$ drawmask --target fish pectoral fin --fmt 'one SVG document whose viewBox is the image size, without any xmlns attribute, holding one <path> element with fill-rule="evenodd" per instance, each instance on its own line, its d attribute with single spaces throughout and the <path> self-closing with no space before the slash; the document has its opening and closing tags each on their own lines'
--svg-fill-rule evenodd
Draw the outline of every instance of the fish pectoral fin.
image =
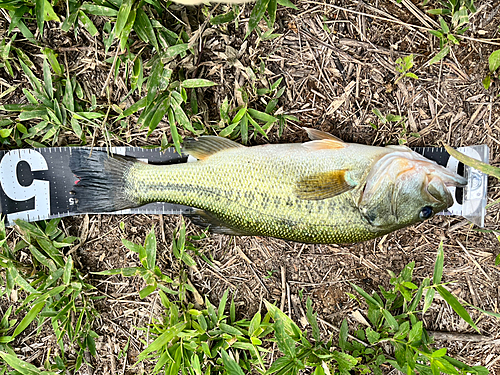
<svg viewBox="0 0 500 375">
<path fill-rule="evenodd" d="M 306 127 L 302 128 L 307 132 L 308 136 L 312 141 L 319 140 L 331 140 L 339 142 L 344 143 L 341 139 L 331 134 L 311 128 L 304 128 Z"/>
<path fill-rule="evenodd" d="M 234 228 L 230 226 L 226 223 L 218 218 L 212 213 L 201 209 L 195 209 L 194 213 L 190 214 L 184 214 L 184 216 L 188 217 L 193 223 L 203 229 L 207 229 L 213 233 L 231 235 L 236 236 L 240 236 L 253 235 L 253 234 L 240 229 Z"/>
<path fill-rule="evenodd" d="M 331 198 L 351 190 L 355 187 L 346 180 L 346 176 L 347 170 L 333 170 L 335 171 L 324 172 L 308 176 L 297 182 L 296 189 L 296 194 L 299 199 L 308 200 L 321 200 Z"/>
<path fill-rule="evenodd" d="M 229 139 L 221 137 L 215 136 L 204 136 L 196 139 L 192 138 L 186 139 L 183 146 L 183 151 L 187 153 L 200 160 L 204 160 L 212 155 L 224 150 L 241 147 L 246 147 Z"/>
</svg>

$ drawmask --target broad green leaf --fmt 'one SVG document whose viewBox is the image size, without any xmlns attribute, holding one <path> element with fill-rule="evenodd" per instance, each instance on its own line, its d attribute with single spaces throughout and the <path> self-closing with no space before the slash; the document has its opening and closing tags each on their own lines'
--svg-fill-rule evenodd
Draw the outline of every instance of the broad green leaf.
<svg viewBox="0 0 500 375">
<path fill-rule="evenodd" d="M 289 0 L 277 0 L 277 3 L 282 6 L 288 7 L 297 10 L 298 8 Z"/>
<path fill-rule="evenodd" d="M 16 370 L 19 374 L 26 375 L 56 375 L 56 372 L 49 371 L 45 371 L 41 372 L 37 367 L 30 363 L 23 361 L 13 354 L 7 353 L 0 350 L 0 357 L 11 367 Z"/>
<path fill-rule="evenodd" d="M 138 361 L 143 361 L 149 353 L 160 350 L 162 348 L 167 346 L 169 342 L 179 334 L 186 326 L 186 322 L 180 322 L 164 331 L 161 335 L 142 352 L 138 355 Z"/>
<path fill-rule="evenodd" d="M 0 136 L 1 138 L 5 138 L 9 137 L 13 129 L 11 128 L 7 128 L 9 129 L 0 129 Z"/>
<path fill-rule="evenodd" d="M 78 14 L 78 16 L 83 25 L 94 38 L 97 34 L 98 36 L 98 31 L 96 27 L 89 17 L 84 12 L 80 10 Z"/>
<path fill-rule="evenodd" d="M 300 330 L 296 324 L 285 314 L 277 307 L 264 299 L 264 302 L 267 310 L 273 320 L 280 319 L 283 323 L 286 331 L 288 335 L 291 335 L 295 339 L 299 339 L 302 332 Z"/>
<path fill-rule="evenodd" d="M 149 285 L 139 291 L 139 297 L 142 299 L 146 297 L 152 293 L 156 290 L 156 286 L 154 285 Z"/>
<path fill-rule="evenodd" d="M 252 319 L 249 326 L 248 331 L 249 336 L 255 336 L 260 327 L 261 321 L 261 316 L 260 312 L 257 312 Z"/>
<path fill-rule="evenodd" d="M 233 21 L 236 17 L 235 13 L 231 9 L 231 11 L 225 14 L 219 15 L 214 17 L 210 19 L 210 23 L 213 25 L 218 25 L 226 23 Z"/>
<path fill-rule="evenodd" d="M 151 118 L 148 122 L 148 131 L 147 135 L 149 136 L 157 127 L 158 125 L 165 115 L 170 108 L 171 101 L 169 97 L 163 99 L 159 105 L 154 108 L 153 114 Z"/>
<path fill-rule="evenodd" d="M 136 15 L 136 10 L 135 8 L 130 11 L 130 12 L 125 25 L 119 37 L 120 41 L 120 46 L 121 50 L 125 50 L 130 32 L 131 32 L 135 21 Z M 115 65 L 117 70 L 115 75 L 119 75 L 118 74 L 119 65 Z"/>
<path fill-rule="evenodd" d="M 126 24 L 130 14 L 131 10 L 132 10 L 133 0 L 123 0 L 123 1 L 118 12 L 118 13 L 115 26 L 115 34 L 116 36 L 120 36 Z"/>
<path fill-rule="evenodd" d="M 442 357 L 442 356 L 446 355 L 447 349 L 448 348 L 441 348 L 441 349 L 434 351 L 431 356 L 434 358 Z"/>
<path fill-rule="evenodd" d="M 170 47 L 165 51 L 164 56 L 165 58 L 170 59 L 174 58 L 176 56 L 185 52 L 189 49 L 189 45 L 187 43 L 183 44 L 177 44 Z"/>
<path fill-rule="evenodd" d="M 150 20 L 148 16 L 143 9 L 138 9 L 137 12 L 134 25 L 134 29 L 138 35 L 144 42 L 152 44 L 156 51 L 160 51 L 159 50 L 158 42 L 154 30 Z"/>
<path fill-rule="evenodd" d="M 480 332 L 476 325 L 472 320 L 469 314 L 456 298 L 456 297 L 451 294 L 447 289 L 440 285 L 435 287 L 436 289 L 444 300 L 452 307 L 454 311 L 472 327 L 479 333 Z"/>
<path fill-rule="evenodd" d="M 92 3 L 88 2 L 84 2 L 79 9 L 85 12 L 96 16 L 115 17 L 118 15 L 118 11 L 115 9 L 110 7 L 99 5 Z"/>
<path fill-rule="evenodd" d="M 248 24 L 248 31 L 245 37 L 246 38 L 257 26 L 260 21 L 264 15 L 267 9 L 268 4 L 270 0 L 257 0 L 251 12 Z"/>
<path fill-rule="evenodd" d="M 243 371 L 236 361 L 231 358 L 223 348 L 222 347 L 220 351 L 224 367 L 227 372 L 227 374 L 232 375 L 244 375 Z"/>
<path fill-rule="evenodd" d="M 206 87 L 210 87 L 216 85 L 214 82 L 206 79 L 187 79 L 182 82 L 181 81 L 181 86 L 185 88 L 191 88 Z"/>
<path fill-rule="evenodd" d="M 278 0 L 269 0 L 267 8 L 268 13 L 269 17 L 268 27 L 271 28 L 273 27 L 276 19 L 277 1 Z"/>
<path fill-rule="evenodd" d="M 181 137 L 179 135 L 177 130 L 175 118 L 172 108 L 168 108 L 168 117 L 171 134 L 175 149 L 180 156 L 182 154 L 180 145 L 182 141 Z"/>
<path fill-rule="evenodd" d="M 373 345 L 373 344 L 377 343 L 380 338 L 380 334 L 372 329 L 372 328 L 369 327 L 365 329 L 366 335 L 369 343 Z"/>
<path fill-rule="evenodd" d="M 242 334 L 242 332 L 236 328 L 223 322 L 219 323 L 219 328 L 224 332 L 230 335 L 235 336 L 241 336 Z"/>
<path fill-rule="evenodd" d="M 47 96 L 51 99 L 53 99 L 53 93 L 54 91 L 52 81 L 52 75 L 50 69 L 49 62 L 48 64 L 47 59 L 43 59 L 43 69 L 44 83 L 45 89 Z"/>
<path fill-rule="evenodd" d="M 429 65 L 431 65 L 442 60 L 443 58 L 447 56 L 450 51 L 450 47 L 448 46 L 446 46 L 429 61 Z"/>
<path fill-rule="evenodd" d="M 240 130 L 242 142 L 245 146 L 248 142 L 248 123 L 249 115 L 247 114 L 245 114 L 241 120 L 240 123 Z"/>
<path fill-rule="evenodd" d="M 489 56 L 489 66 L 490 72 L 495 72 L 500 66 L 500 49 L 495 51 Z"/>
<path fill-rule="evenodd" d="M 38 313 L 42 310 L 45 305 L 45 301 L 42 301 L 31 307 L 27 314 L 25 316 L 20 323 L 16 328 L 12 336 L 13 338 L 15 337 L 25 330 L 33 320 L 37 317 Z"/>
<path fill-rule="evenodd" d="M 418 341 L 421 339 L 423 330 L 423 325 L 422 321 L 418 321 L 417 323 L 413 325 L 412 329 L 410 330 L 409 335 L 408 341 L 411 343 L 411 342 Z"/>
<path fill-rule="evenodd" d="M 450 30 L 449 29 L 448 25 L 447 24 L 442 17 L 439 17 L 439 20 L 442 31 L 446 34 L 448 34 Z"/>
<path fill-rule="evenodd" d="M 276 340 L 278 347 L 282 353 L 294 359 L 296 355 L 296 344 L 292 337 L 288 334 L 285 328 L 283 320 L 278 316 L 274 318 L 275 322 L 273 326 L 275 333 Z"/>
<path fill-rule="evenodd" d="M 389 326 L 395 331 L 397 331 L 399 327 L 399 325 L 396 320 L 390 312 L 386 309 L 381 309 L 382 314 L 386 320 Z"/>
<path fill-rule="evenodd" d="M 409 321 L 404 321 L 404 322 L 400 324 L 398 331 L 394 334 L 394 339 L 401 340 L 405 338 L 410 330 L 410 325 Z"/>
<path fill-rule="evenodd" d="M 273 116 L 263 112 L 250 108 L 249 107 L 248 112 L 252 118 L 265 122 L 274 122 L 278 119 L 277 118 Z"/>
<path fill-rule="evenodd" d="M 348 327 L 347 321 L 345 318 L 342 322 L 339 334 L 339 344 L 338 342 L 339 347 L 343 350 L 347 350 Z"/>
<path fill-rule="evenodd" d="M 44 31 L 45 10 L 45 0 L 36 0 L 35 3 L 35 12 L 36 16 L 37 26 L 41 35 L 43 35 Z"/>
<path fill-rule="evenodd" d="M 31 85 L 33 89 L 39 93 L 42 93 L 42 89 L 40 81 L 37 79 L 33 73 L 28 67 L 22 60 L 18 60 Z"/>
</svg>

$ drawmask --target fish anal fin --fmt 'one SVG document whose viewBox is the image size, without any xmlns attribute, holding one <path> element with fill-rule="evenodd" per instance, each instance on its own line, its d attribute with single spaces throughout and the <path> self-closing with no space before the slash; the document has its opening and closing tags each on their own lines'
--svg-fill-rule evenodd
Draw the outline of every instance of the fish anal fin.
<svg viewBox="0 0 500 375">
<path fill-rule="evenodd" d="M 331 134 L 318 130 L 311 128 L 303 128 L 307 133 L 309 138 L 313 141 L 320 140 L 331 140 L 339 142 L 344 143 L 341 139 Z"/>
<path fill-rule="evenodd" d="M 346 192 L 356 187 L 348 182 L 346 174 L 349 172 L 346 170 L 336 170 L 332 171 L 324 172 L 311 175 L 304 178 L 299 181 L 296 186 L 296 194 L 299 199 L 308 200 L 321 200 L 331 198 Z"/>
<path fill-rule="evenodd" d="M 183 147 L 183 151 L 187 153 L 200 160 L 204 160 L 212 155 L 224 150 L 241 147 L 246 147 L 229 139 L 221 137 L 213 136 L 204 136 L 196 139 L 192 138 L 187 139 L 184 143 Z"/>
<path fill-rule="evenodd" d="M 252 235 L 252 234 L 243 230 L 231 227 L 226 223 L 218 218 L 212 213 L 201 209 L 197 209 L 192 213 L 183 215 L 190 219 L 193 223 L 203 229 L 207 229 L 213 233 L 231 235 L 235 236 L 239 236 Z"/>
</svg>

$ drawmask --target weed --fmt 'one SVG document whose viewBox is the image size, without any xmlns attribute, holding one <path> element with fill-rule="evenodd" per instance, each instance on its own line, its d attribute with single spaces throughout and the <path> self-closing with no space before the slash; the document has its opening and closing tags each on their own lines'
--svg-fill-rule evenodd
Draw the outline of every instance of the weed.
<svg viewBox="0 0 500 375">
<path fill-rule="evenodd" d="M 18 323 L 7 319 L 13 309 L 8 310 L 1 323 L 0 355 L 5 362 L 16 369 L 24 363 L 14 355 L 10 345 L 32 322 L 36 322 L 38 332 L 47 320 L 51 322 L 59 347 L 60 353 L 46 359 L 46 368 L 55 371 L 71 370 L 78 371 L 82 364 L 85 351 L 89 351 L 94 357 L 96 352 L 94 339 L 98 336 L 92 329 L 93 320 L 99 315 L 93 306 L 93 300 L 99 297 L 92 296 L 94 288 L 84 280 L 79 271 L 75 269 L 71 255 L 65 257 L 61 250 L 71 245 L 78 239 L 74 237 L 67 237 L 58 226 L 60 219 L 55 219 L 48 222 L 41 222 L 37 225 L 18 220 L 16 229 L 22 238 L 12 250 L 6 244 L 5 228 L 2 223 L 0 230 L 0 241 L 2 249 L 0 256 L 0 266 L 5 270 L 6 280 L 4 293 L 16 300 L 20 288 L 26 296 L 15 313 L 26 312 L 24 318 Z M 65 354 L 65 341 L 77 346 L 77 359 L 70 364 Z M 27 264 L 16 260 L 16 253 L 26 247 L 29 251 L 31 263 Z"/>
<path fill-rule="evenodd" d="M 409 71 L 413 66 L 413 54 L 409 55 L 402 58 L 398 58 L 396 61 L 396 69 L 400 74 L 400 76 L 396 79 L 394 84 L 396 84 L 402 79 L 406 77 L 416 79 L 418 79 L 418 76 L 413 73 Z"/>
<path fill-rule="evenodd" d="M 439 20 L 441 28 L 440 30 L 429 30 L 430 33 L 439 39 L 440 47 L 441 51 L 434 56 L 429 62 L 429 65 L 440 61 L 449 54 L 452 45 L 459 45 L 460 41 L 458 36 L 462 35 L 468 30 L 469 16 L 469 12 L 472 13 L 477 12 L 473 4 L 473 0 L 439 0 L 443 8 L 427 10 L 429 14 L 452 16 L 450 21 L 448 24 L 440 15 Z M 424 5 L 428 2 L 427 1 L 424 1 Z"/>
<path fill-rule="evenodd" d="M 495 50 L 489 57 L 489 73 L 482 81 L 483 85 L 486 90 L 488 90 L 491 84 L 491 80 L 493 75 L 497 71 L 500 66 L 500 50 Z"/>
<path fill-rule="evenodd" d="M 436 291 L 450 306 L 454 311 L 472 327 L 479 332 L 477 327 L 466 310 L 460 303 L 444 286 L 441 281 L 444 259 L 443 244 L 439 246 L 432 280 L 426 277 L 419 286 L 413 283 L 412 276 L 415 263 L 411 262 L 397 276 L 390 271 L 392 289 L 386 290 L 380 285 L 381 296 L 377 293 L 369 294 L 354 284 L 350 284 L 364 299 L 368 306 L 367 317 L 371 324 L 367 329 L 357 331 L 357 337 L 363 340 L 367 339 L 370 345 L 380 348 L 381 344 L 388 343 L 393 345 L 395 359 L 383 359 L 379 349 L 368 352 L 363 346 L 353 340 L 350 344 L 347 340 L 347 325 L 345 320 L 341 329 L 339 347 L 355 356 L 361 355 L 368 372 L 381 373 L 375 366 L 387 362 L 400 371 L 409 374 L 413 374 L 417 371 L 423 374 L 437 374 L 441 372 L 448 374 L 470 373 L 475 374 L 489 374 L 488 370 L 480 366 L 469 366 L 455 359 L 446 356 L 446 348 L 436 349 L 432 347 L 432 341 L 419 318 L 427 311 L 433 302 Z M 419 308 L 423 299 L 423 307 Z"/>
<path fill-rule="evenodd" d="M 16 143 L 17 147 L 21 147 L 23 141 L 34 147 L 45 147 L 44 142 L 48 142 L 52 145 L 56 144 L 61 131 L 71 130 L 85 145 L 85 123 L 92 123 L 93 120 L 104 117 L 104 114 L 95 111 L 89 112 L 84 110 L 79 99 L 83 99 L 83 90 L 75 78 L 63 78 L 64 73 L 63 69 L 59 64 L 53 50 L 46 48 L 42 50 L 45 56 L 43 63 L 43 82 L 38 79 L 28 65 L 20 59 L 19 62 L 31 86 L 31 90 L 23 89 L 24 94 L 29 104 L 6 104 L 0 106 L 0 110 L 19 113 L 16 123 L 11 121 L 8 133 L 0 134 L 4 138 L 8 137 Z M 33 122 L 37 121 L 36 125 L 30 126 L 25 125 Z M 56 73 L 55 80 L 50 68 Z"/>
<path fill-rule="evenodd" d="M 409 132 L 406 125 L 406 119 L 399 115 L 388 114 L 384 117 L 378 108 L 374 108 L 372 111 L 378 118 L 381 124 L 386 124 L 395 123 L 396 126 L 401 124 L 401 128 L 398 139 L 398 144 L 403 145 L 408 142 L 408 135 L 417 138 L 421 136 L 417 133 Z M 378 130 L 378 125 L 371 123 L 370 124 L 374 129 Z"/>
<path fill-rule="evenodd" d="M 278 101 L 284 92 L 285 87 L 278 88 L 283 79 L 281 78 L 264 88 L 257 89 L 255 82 L 256 80 L 255 75 L 251 69 L 246 69 L 250 79 L 250 84 L 240 89 L 241 94 L 244 104 L 235 109 L 236 113 L 232 119 L 229 115 L 230 111 L 230 106 L 226 97 L 220 108 L 220 115 L 221 119 L 219 126 L 222 130 L 219 135 L 225 137 L 229 136 L 233 138 L 240 136 L 243 144 L 247 144 L 251 137 L 258 133 L 267 138 L 267 133 L 275 123 L 279 123 L 278 134 L 281 137 L 287 120 L 292 121 L 299 121 L 294 116 L 286 115 L 282 113 L 274 115 Z M 258 98 L 266 104 L 265 111 L 263 112 L 249 107 L 252 101 L 257 102 Z M 254 129 L 253 134 L 248 133 L 252 128 Z"/>
</svg>

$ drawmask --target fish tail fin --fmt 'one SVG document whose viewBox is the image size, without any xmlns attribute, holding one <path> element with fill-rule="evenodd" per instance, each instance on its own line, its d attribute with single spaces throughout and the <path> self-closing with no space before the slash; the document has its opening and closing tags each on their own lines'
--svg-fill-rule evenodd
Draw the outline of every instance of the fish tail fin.
<svg viewBox="0 0 500 375">
<path fill-rule="evenodd" d="M 110 156 L 106 152 L 86 149 L 73 149 L 70 160 L 70 167 L 72 171 L 78 179 L 73 187 L 71 193 L 75 199 L 77 212 L 95 213 L 116 211 L 124 209 L 136 207 L 142 205 L 140 201 L 130 193 L 129 184 L 127 177 L 131 168 L 140 161 L 129 157 L 119 156 Z"/>
</svg>

